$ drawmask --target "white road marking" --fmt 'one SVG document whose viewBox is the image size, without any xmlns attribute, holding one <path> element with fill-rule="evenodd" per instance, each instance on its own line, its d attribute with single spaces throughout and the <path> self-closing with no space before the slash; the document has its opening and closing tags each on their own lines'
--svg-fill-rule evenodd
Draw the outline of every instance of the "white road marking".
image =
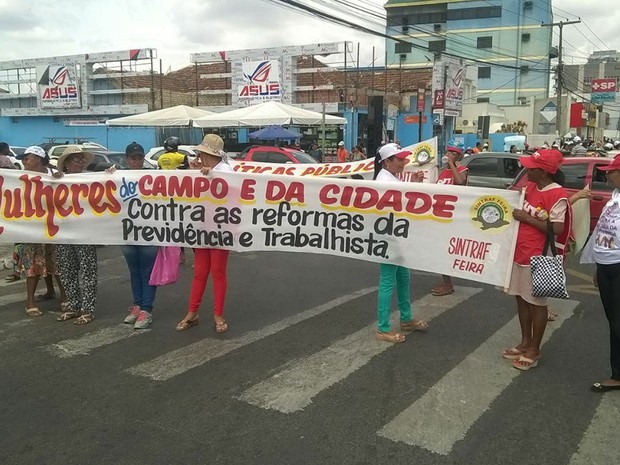
<svg viewBox="0 0 620 465">
<path fill-rule="evenodd" d="M 88 355 L 92 350 L 132 337 L 148 333 L 150 329 L 141 330 L 135 331 L 131 325 L 121 324 L 85 334 L 79 338 L 69 339 L 44 347 L 44 349 L 53 355 L 62 358 L 67 358 L 80 355 Z"/>
<path fill-rule="evenodd" d="M 617 392 L 611 392 L 603 395 L 601 401 L 589 426 L 582 438 L 577 450 L 571 458 L 569 465 L 607 465 L 620 463 L 620 448 L 617 447 L 618 441 L 618 419 L 620 415 L 620 397 Z M 591 395 L 602 395 L 592 393 Z"/>
<path fill-rule="evenodd" d="M 324 390 L 339 382 L 369 362 L 373 357 L 395 346 L 389 343 L 378 341 L 374 338 L 376 322 L 336 342 L 325 349 L 304 358 L 297 359 L 287 364 L 273 376 L 253 386 L 242 393 L 239 399 L 264 409 L 272 409 L 284 413 L 299 412 L 312 403 L 312 399 Z M 460 304 L 483 289 L 458 287 L 454 294 L 440 298 L 428 294 L 421 299 L 413 302 L 414 317 L 429 321 L 446 311 Z M 398 315 L 396 311 L 392 315 L 392 328 L 398 328 Z M 414 332 L 410 337 L 416 337 Z"/>
<path fill-rule="evenodd" d="M 464 439 L 469 429 L 480 416 L 486 412 L 493 401 L 521 372 L 511 366 L 509 361 L 502 359 L 500 351 L 514 344 L 519 330 L 518 319 L 516 317 L 489 338 L 440 380 L 420 398 L 380 430 L 377 434 L 391 440 L 421 447 L 437 454 L 448 455 L 457 441 Z M 543 343 L 570 317 L 579 302 L 552 299 L 554 309 L 558 310 L 559 315 L 556 321 L 548 325 Z"/>
<path fill-rule="evenodd" d="M 314 308 L 302 312 L 260 329 L 248 332 L 238 338 L 230 339 L 205 339 L 168 353 L 126 370 L 130 374 L 147 377 L 159 381 L 166 380 L 202 365 L 209 361 L 222 356 L 230 352 L 282 331 L 293 325 L 314 317 L 348 302 L 376 291 L 378 287 L 373 287 L 360 290 L 338 298 Z"/>
</svg>

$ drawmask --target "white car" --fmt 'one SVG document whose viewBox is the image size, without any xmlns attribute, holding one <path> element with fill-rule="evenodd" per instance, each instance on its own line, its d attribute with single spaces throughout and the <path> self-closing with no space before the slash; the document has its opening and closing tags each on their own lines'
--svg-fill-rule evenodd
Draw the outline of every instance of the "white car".
<svg viewBox="0 0 620 465">
<path fill-rule="evenodd" d="M 154 147 L 147 152 L 144 159 L 150 162 L 156 166 L 158 166 L 157 161 L 161 155 L 167 151 L 162 147 Z M 196 154 L 194 150 L 194 146 L 186 145 L 179 145 L 178 152 L 182 154 L 187 155 L 190 160 L 196 157 Z"/>
<path fill-rule="evenodd" d="M 22 155 L 26 149 L 28 147 L 9 146 L 10 150 L 12 154 L 10 157 L 11 161 L 14 165 L 15 167 L 19 169 L 23 169 L 24 168 L 23 164 L 21 160 L 17 159 L 17 157 Z"/>
</svg>

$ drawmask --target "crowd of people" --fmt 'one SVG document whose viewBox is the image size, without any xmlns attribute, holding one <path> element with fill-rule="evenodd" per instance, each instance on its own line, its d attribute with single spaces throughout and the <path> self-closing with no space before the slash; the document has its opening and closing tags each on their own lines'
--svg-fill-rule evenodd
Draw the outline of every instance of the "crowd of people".
<svg viewBox="0 0 620 465">
<path fill-rule="evenodd" d="M 504 292 L 515 297 L 521 335 L 519 341 L 501 353 L 516 369 L 527 371 L 537 366 L 541 357 L 541 344 L 549 318 L 547 298 L 534 296 L 530 258 L 546 253 L 547 239 L 550 235 L 562 256 L 566 253 L 571 242 L 572 204 L 576 199 L 588 196 L 586 191 L 570 197 L 562 186 L 563 181 L 562 166 L 563 155 L 557 148 L 545 148 L 519 159 L 529 178 L 523 207 L 512 212 L 513 218 L 520 223 L 510 283 Z M 85 325 L 94 321 L 97 302 L 97 248 L 93 245 L 58 244 L 16 244 L 15 249 L 15 270 L 6 280 L 26 278 L 26 315 L 39 318 L 43 313 L 37 306 L 37 301 L 56 298 L 52 278 L 56 279 L 60 292 L 60 322 L 73 320 L 76 325 Z M 595 279 L 609 324 L 611 377 L 592 386 L 592 391 L 601 392 L 620 389 L 620 154 L 611 163 L 599 169 L 607 172 L 607 180 L 615 189 L 599 220 L 596 228 L 584 250 L 585 259 L 597 264 Z M 401 343 L 405 341 L 405 332 L 428 330 L 428 322 L 413 317 L 410 296 L 410 273 L 407 268 L 390 263 L 379 265 L 379 281 L 376 338 L 384 342 Z M 199 312 L 209 275 L 213 281 L 213 327 L 217 333 L 227 332 L 228 326 L 224 313 L 227 288 L 227 265 L 229 252 L 224 249 L 195 249 L 194 272 L 187 312 L 176 326 L 176 331 L 185 331 L 199 324 Z M 130 275 L 132 302 L 124 321 L 138 330 L 147 328 L 151 323 L 157 287 L 149 282 L 160 246 L 127 245 L 121 247 Z M 167 140 L 159 168 L 166 169 L 185 168 L 199 170 L 205 176 L 211 173 L 232 171 L 224 151 L 224 142 L 218 135 L 208 134 L 196 148 L 197 160 L 191 161 L 176 152 L 179 140 Z M 79 146 L 67 146 L 54 169 L 47 154 L 40 146 L 30 146 L 22 156 L 24 169 L 29 172 L 47 174 L 57 178 L 82 173 L 94 157 Z M 399 183 L 410 152 L 402 149 L 397 143 L 382 144 L 375 157 L 375 182 Z M 467 185 L 467 168 L 460 165 L 465 151 L 453 146 L 447 148 L 437 182 L 449 190 L 451 185 Z M 145 152 L 141 145 L 133 142 L 125 150 L 128 170 L 139 170 L 143 167 Z M 442 282 L 432 289 L 432 294 L 439 297 L 454 293 L 451 277 L 443 275 Z M 399 331 L 391 330 L 390 317 L 394 288 L 400 317 Z M 13 163 L 6 163 L 8 145 L 0 142 L 0 168 L 13 169 Z M 41 276 L 46 280 L 46 293 L 34 295 Z M 421 182 L 424 174 L 420 171 L 413 174 L 412 182 Z M 365 156 L 364 146 L 359 146 L 350 152 Z M 115 166 L 105 170 L 113 174 Z"/>
</svg>

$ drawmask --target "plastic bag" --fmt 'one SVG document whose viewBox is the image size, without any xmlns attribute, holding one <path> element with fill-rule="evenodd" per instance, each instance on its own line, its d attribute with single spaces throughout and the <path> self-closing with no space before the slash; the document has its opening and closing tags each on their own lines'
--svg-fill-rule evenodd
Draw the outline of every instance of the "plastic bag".
<svg viewBox="0 0 620 465">
<path fill-rule="evenodd" d="M 150 277 L 149 285 L 158 286 L 162 286 L 172 284 L 176 282 L 178 278 L 179 272 L 180 258 L 181 248 L 173 246 L 171 247 L 160 247 L 158 251 Z"/>
</svg>

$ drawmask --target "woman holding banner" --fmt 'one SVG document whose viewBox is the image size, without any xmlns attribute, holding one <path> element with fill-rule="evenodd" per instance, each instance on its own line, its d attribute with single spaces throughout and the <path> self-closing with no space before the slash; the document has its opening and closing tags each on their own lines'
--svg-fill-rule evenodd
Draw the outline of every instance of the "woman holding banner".
<svg viewBox="0 0 620 465">
<path fill-rule="evenodd" d="M 468 178 L 468 168 L 460 165 L 463 155 L 463 151 L 458 147 L 448 146 L 447 151 L 444 157 L 444 163 L 447 167 L 440 172 L 437 180 L 437 184 L 454 185 L 466 185 Z M 450 275 L 442 275 L 442 283 L 432 288 L 432 294 L 435 296 L 445 296 L 454 293 L 454 288 Z"/>
<path fill-rule="evenodd" d="M 563 159 L 562 153 L 554 149 L 538 150 L 530 156 L 520 157 L 520 162 L 526 170 L 528 181 L 523 208 L 513 210 L 513 218 L 520 222 L 511 277 L 507 293 L 516 297 L 518 313 L 521 330 L 521 342 L 514 347 L 503 351 L 502 356 L 512 361 L 513 366 L 519 370 L 526 371 L 537 366 L 540 355 L 540 348 L 548 320 L 547 298 L 532 296 L 532 277 L 530 263 L 531 257 L 543 255 L 549 222 L 551 227 L 558 252 L 563 255 L 571 230 L 571 209 L 566 191 L 560 186 L 562 175 L 560 168 Z"/>
<path fill-rule="evenodd" d="M 155 246 L 133 245 L 122 245 L 121 249 L 128 266 L 133 300 L 133 304 L 129 309 L 129 313 L 123 321 L 127 324 L 132 324 L 135 330 L 147 329 L 152 322 L 152 313 L 157 287 L 149 284 L 150 278 L 159 248 Z M 145 153 L 143 147 L 135 141 L 126 147 L 125 153 L 127 162 L 127 169 L 134 170 L 139 170 L 143 169 Z M 114 166 L 105 170 L 111 173 L 115 171 Z"/>
<path fill-rule="evenodd" d="M 395 343 L 401 343 L 405 341 L 405 337 L 402 333 L 391 331 L 390 319 L 393 290 L 396 286 L 398 307 L 400 314 L 400 331 L 407 331 L 424 330 L 428 328 L 428 323 L 421 320 L 413 319 L 410 298 L 410 273 L 408 268 L 383 262 L 380 266 L 380 275 L 378 295 L 378 328 L 376 334 L 377 340 Z M 375 176 L 375 181 L 386 182 L 403 182 L 398 178 L 408 161 L 407 157 L 412 153 L 401 149 L 396 143 L 390 143 L 382 146 L 377 155 L 375 168 L 379 170 Z M 415 175 L 413 180 L 418 183 L 423 181 L 423 172 L 419 171 Z"/>
<path fill-rule="evenodd" d="M 195 248 L 194 275 L 190 295 L 189 308 L 187 314 L 176 326 L 176 331 L 184 331 L 199 324 L 198 311 L 201 304 L 209 274 L 213 276 L 214 300 L 213 306 L 214 316 L 214 328 L 217 333 L 225 333 L 228 329 L 228 325 L 224 317 L 224 306 L 227 288 L 227 264 L 229 251 L 221 249 Z M 199 164 L 193 167 L 200 167 L 202 175 L 208 175 L 213 171 L 233 172 L 233 170 L 226 158 L 223 139 L 215 134 L 207 134 L 201 144 L 195 148 L 199 158 Z"/>
<path fill-rule="evenodd" d="M 72 244 L 59 244 L 57 248 L 58 264 L 60 279 L 67 293 L 69 305 L 56 320 L 62 322 L 74 319 L 74 325 L 86 325 L 94 320 L 97 294 L 97 277 L 98 273 L 97 256 L 97 249 L 96 245 Z M 94 155 L 83 151 L 81 147 L 76 145 L 69 145 L 58 159 L 57 166 L 59 171 L 52 174 L 56 178 L 62 178 L 65 174 L 80 174 L 94 159 Z"/>
</svg>

